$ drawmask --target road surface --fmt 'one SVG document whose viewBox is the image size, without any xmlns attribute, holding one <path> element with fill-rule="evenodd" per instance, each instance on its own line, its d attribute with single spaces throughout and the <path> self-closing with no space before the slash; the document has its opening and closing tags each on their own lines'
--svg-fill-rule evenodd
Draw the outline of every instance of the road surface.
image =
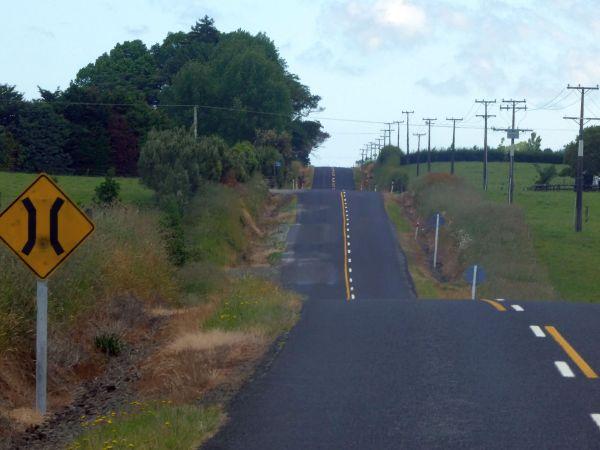
<svg viewBox="0 0 600 450">
<path fill-rule="evenodd" d="M 307 296 L 302 317 L 269 370 L 244 388 L 231 405 L 229 423 L 204 447 L 208 449 L 374 449 L 423 448 L 600 448 L 600 380 L 594 377 L 600 370 L 600 309 L 597 305 L 541 302 L 416 300 L 405 260 L 386 216 L 379 194 L 354 191 L 352 171 L 340 168 L 316 168 L 312 191 L 300 193 L 298 223 L 290 234 L 284 274 L 285 284 Z"/>
</svg>

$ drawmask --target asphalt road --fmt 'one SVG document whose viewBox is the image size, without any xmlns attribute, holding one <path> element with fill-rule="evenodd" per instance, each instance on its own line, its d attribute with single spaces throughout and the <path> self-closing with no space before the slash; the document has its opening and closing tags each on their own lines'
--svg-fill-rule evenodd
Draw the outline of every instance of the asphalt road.
<svg viewBox="0 0 600 450">
<path fill-rule="evenodd" d="M 308 296 L 302 317 L 270 369 L 247 386 L 231 404 L 229 423 L 204 447 L 211 449 L 275 449 L 520 448 L 600 448 L 600 380 L 592 376 L 600 371 L 600 309 L 597 305 L 541 302 L 416 300 L 404 260 L 377 194 L 354 191 L 351 169 L 318 168 L 315 173 L 313 190 L 300 194 L 298 223 L 289 236 L 284 272 L 284 283 Z"/>
</svg>

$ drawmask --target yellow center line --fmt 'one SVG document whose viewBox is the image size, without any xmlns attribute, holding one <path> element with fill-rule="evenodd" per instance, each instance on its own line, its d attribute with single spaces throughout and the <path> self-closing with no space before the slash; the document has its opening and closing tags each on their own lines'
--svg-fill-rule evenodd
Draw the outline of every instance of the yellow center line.
<svg viewBox="0 0 600 450">
<path fill-rule="evenodd" d="M 549 334 L 551 334 L 555 340 L 562 348 L 576 365 L 577 365 L 587 378 L 594 379 L 598 378 L 598 375 L 596 373 L 577 352 L 566 340 L 558 331 L 555 327 L 551 326 L 545 326 L 545 328 Z"/>
<path fill-rule="evenodd" d="M 496 309 L 501 312 L 506 312 L 507 310 L 502 304 L 496 301 L 492 300 L 485 299 L 481 299 L 481 301 L 483 301 L 491 305 Z"/>
<path fill-rule="evenodd" d="M 344 256 L 343 254 L 344 266 L 345 283 L 346 291 L 346 300 L 349 301 L 350 299 L 350 285 L 349 281 L 348 260 L 346 229 L 347 229 L 346 223 L 345 208 L 345 201 L 344 196 L 342 191 L 340 194 L 342 214 L 343 229 L 342 230 L 344 246 Z"/>
</svg>

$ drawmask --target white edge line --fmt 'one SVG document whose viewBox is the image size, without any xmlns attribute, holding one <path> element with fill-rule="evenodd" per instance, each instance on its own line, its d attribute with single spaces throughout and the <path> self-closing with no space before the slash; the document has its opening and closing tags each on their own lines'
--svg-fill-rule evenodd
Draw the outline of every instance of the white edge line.
<svg viewBox="0 0 600 450">
<path fill-rule="evenodd" d="M 600 414 L 598 413 L 592 413 L 594 414 L 590 414 L 590 415 L 592 419 L 596 424 L 599 428 L 600 430 Z"/>
<path fill-rule="evenodd" d="M 570 378 L 574 378 L 575 376 L 574 372 L 571 369 L 567 363 L 563 361 L 555 361 L 554 363 L 557 368 L 563 377 Z"/>
<path fill-rule="evenodd" d="M 531 325 L 530 328 L 534 335 L 539 338 L 545 338 L 546 336 L 542 329 L 539 326 L 535 325 Z"/>
</svg>

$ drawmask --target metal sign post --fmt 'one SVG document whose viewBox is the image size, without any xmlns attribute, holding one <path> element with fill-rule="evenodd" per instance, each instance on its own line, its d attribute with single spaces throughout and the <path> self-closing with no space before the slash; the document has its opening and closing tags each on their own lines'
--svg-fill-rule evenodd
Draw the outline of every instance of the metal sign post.
<svg viewBox="0 0 600 450">
<path fill-rule="evenodd" d="M 433 266 L 434 270 L 437 266 L 437 257 L 438 249 L 439 233 L 440 219 L 440 215 L 438 212 L 436 215 L 435 241 L 434 250 Z"/>
<path fill-rule="evenodd" d="M 472 283 L 471 294 L 472 300 L 475 300 L 476 298 L 477 275 L 478 268 L 477 264 L 476 266 L 475 264 L 473 267 L 473 278 Z"/>
<path fill-rule="evenodd" d="M 486 275 L 484 270 L 481 266 L 477 265 L 472 266 L 467 268 L 464 273 L 464 277 L 465 281 L 471 285 L 471 299 L 476 301 L 477 295 L 477 285 L 482 283 L 485 281 Z"/>
<path fill-rule="evenodd" d="M 439 227 L 445 225 L 445 220 L 443 216 L 438 212 L 431 216 L 428 222 L 429 229 L 435 227 L 434 255 L 433 258 L 433 269 L 436 269 L 437 265 L 437 260 L 439 240 Z"/>
<path fill-rule="evenodd" d="M 94 230 L 94 224 L 58 186 L 51 178 L 42 173 L 29 187 L 0 214 L 0 239 L 30 268 L 37 278 L 37 291 L 36 302 L 37 312 L 36 335 L 36 408 L 43 416 L 47 410 L 48 289 L 47 279 Z"/>
<path fill-rule="evenodd" d="M 48 287 L 47 280 L 37 280 L 37 299 L 36 303 L 37 309 L 36 340 L 36 408 L 42 416 L 45 414 L 47 409 L 47 338 L 48 314 Z"/>
</svg>

